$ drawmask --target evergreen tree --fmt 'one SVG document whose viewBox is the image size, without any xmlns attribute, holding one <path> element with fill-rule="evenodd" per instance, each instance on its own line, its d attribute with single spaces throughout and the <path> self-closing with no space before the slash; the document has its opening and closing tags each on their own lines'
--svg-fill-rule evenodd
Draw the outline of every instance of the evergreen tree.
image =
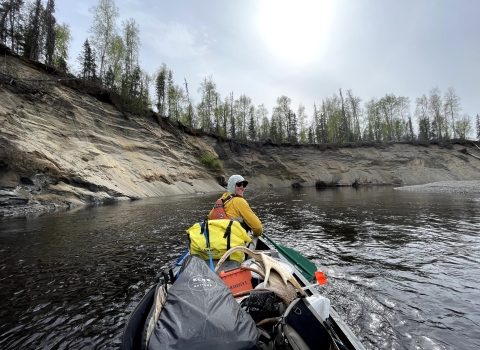
<svg viewBox="0 0 480 350">
<path fill-rule="evenodd" d="M 221 103 L 221 123 L 222 127 L 221 134 L 222 136 L 227 137 L 228 120 L 229 112 L 229 108 L 228 97 L 225 97 L 224 101 L 225 102 Z"/>
<path fill-rule="evenodd" d="M 54 0 L 47 0 L 47 3 L 44 14 L 45 48 L 45 63 L 49 65 L 54 65 L 54 57 L 56 34 L 56 20 L 54 16 L 55 9 L 55 5 Z"/>
<path fill-rule="evenodd" d="M 273 114 L 272 112 L 272 117 L 270 125 L 270 132 L 269 134 L 271 141 L 276 143 L 278 142 L 282 142 L 282 139 L 279 132 L 279 118 L 278 114 L 275 110 Z"/>
<path fill-rule="evenodd" d="M 233 92 L 231 92 L 229 101 L 230 109 L 230 135 L 232 139 L 235 139 L 236 137 L 236 123 L 234 113 L 234 99 Z"/>
<path fill-rule="evenodd" d="M 87 80 L 96 80 L 96 68 L 95 55 L 93 51 L 90 46 L 88 39 L 87 38 L 83 45 L 83 50 L 79 55 L 77 59 L 80 65 L 80 77 Z"/>
<path fill-rule="evenodd" d="M 25 39 L 23 51 L 23 56 L 35 61 L 39 61 L 42 54 L 43 44 L 43 34 L 42 15 L 44 11 L 43 6 L 41 0 L 36 0 L 34 4 L 32 4 L 28 17 L 24 39 Z"/>
<path fill-rule="evenodd" d="M 23 19 L 22 9 L 24 4 L 24 0 L 3 0 L 0 4 L 0 41 L 11 49 L 13 53 L 22 54 L 21 49 L 23 49 L 25 28 L 23 26 Z"/>
<path fill-rule="evenodd" d="M 162 63 L 162 65 L 157 75 L 155 83 L 155 88 L 157 100 L 157 109 L 159 114 L 163 116 L 164 114 L 165 116 L 165 103 L 166 81 L 168 73 L 168 69 L 165 63 Z"/>
<path fill-rule="evenodd" d="M 411 141 L 415 140 L 415 134 L 413 130 L 412 119 L 409 115 L 408 118 L 407 124 L 405 127 L 406 133 L 406 137 L 405 137 L 407 141 Z"/>
<path fill-rule="evenodd" d="M 312 126 L 311 125 L 308 129 L 307 137 L 309 145 L 310 144 L 316 143 L 315 142 L 314 131 L 314 127 Z"/>
<path fill-rule="evenodd" d="M 429 132 L 430 132 L 429 135 L 428 139 L 434 139 L 438 138 L 437 124 L 437 120 L 435 119 L 431 121 Z"/>
<path fill-rule="evenodd" d="M 319 144 L 328 142 L 328 134 L 326 118 L 326 114 L 317 109 L 317 107 L 315 103 L 314 105 L 314 121 L 313 119 L 314 127 L 314 135 L 316 139 L 312 142 L 316 142 Z M 325 111 L 326 107 L 325 106 L 325 102 L 323 99 L 322 104 L 322 111 Z"/>
<path fill-rule="evenodd" d="M 288 132 L 287 141 L 294 144 L 298 143 L 298 136 L 297 121 L 296 114 L 291 111 L 290 111 L 287 117 L 287 122 L 288 126 L 287 128 Z"/>
<path fill-rule="evenodd" d="M 253 141 L 255 141 L 256 137 L 256 129 L 255 122 L 254 113 L 250 113 L 249 124 L 248 131 L 249 139 Z"/>
<path fill-rule="evenodd" d="M 426 118 L 421 118 L 419 121 L 419 130 L 418 139 L 421 140 L 427 140 L 429 139 L 431 134 L 430 129 L 430 124 L 428 118 L 424 117 Z"/>
<path fill-rule="evenodd" d="M 431 134 L 430 131 L 429 107 L 429 102 L 427 97 L 424 93 L 421 97 L 416 99 L 416 105 L 415 114 L 418 122 L 419 128 L 418 140 L 428 140 Z"/>
<path fill-rule="evenodd" d="M 111 66 L 109 66 L 105 75 L 104 84 L 105 88 L 114 91 L 115 89 L 115 82 L 113 70 Z"/>
</svg>

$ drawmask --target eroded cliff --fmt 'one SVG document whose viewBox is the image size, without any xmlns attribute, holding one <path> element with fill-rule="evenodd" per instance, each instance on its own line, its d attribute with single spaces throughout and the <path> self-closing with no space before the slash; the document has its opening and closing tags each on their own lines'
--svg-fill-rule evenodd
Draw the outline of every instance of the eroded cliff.
<svg viewBox="0 0 480 350">
<path fill-rule="evenodd" d="M 0 216 L 10 214 L 20 207 L 25 211 L 35 207 L 70 207 L 90 203 L 101 203 L 150 197 L 224 190 L 220 184 L 232 173 L 239 173 L 248 178 L 251 187 L 290 186 L 294 183 L 312 187 L 320 180 L 330 183 L 351 184 L 356 180 L 363 184 L 417 184 L 448 180 L 480 180 L 480 160 L 458 151 L 474 146 L 469 142 L 443 142 L 427 145 L 365 143 L 337 146 L 281 146 L 268 143 L 238 143 L 193 131 L 152 113 L 148 116 L 134 116 L 122 111 L 108 92 L 68 76 L 58 74 L 44 66 L 3 53 L 0 66 Z M 211 154 L 223 161 L 223 168 L 211 170 L 199 161 L 199 154 Z"/>
</svg>

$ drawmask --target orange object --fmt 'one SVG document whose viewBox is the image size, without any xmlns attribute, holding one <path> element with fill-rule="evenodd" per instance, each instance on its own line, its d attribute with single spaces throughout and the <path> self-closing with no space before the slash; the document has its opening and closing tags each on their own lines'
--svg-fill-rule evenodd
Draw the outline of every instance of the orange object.
<svg viewBox="0 0 480 350">
<path fill-rule="evenodd" d="M 252 276 L 250 270 L 244 270 L 240 268 L 226 271 L 221 271 L 218 275 L 223 281 L 230 289 L 233 294 L 253 289 L 251 280 Z"/>
<path fill-rule="evenodd" d="M 323 272 L 321 271 L 317 271 L 316 270 L 315 275 L 317 281 L 320 285 L 327 284 L 328 282 Z"/>
</svg>

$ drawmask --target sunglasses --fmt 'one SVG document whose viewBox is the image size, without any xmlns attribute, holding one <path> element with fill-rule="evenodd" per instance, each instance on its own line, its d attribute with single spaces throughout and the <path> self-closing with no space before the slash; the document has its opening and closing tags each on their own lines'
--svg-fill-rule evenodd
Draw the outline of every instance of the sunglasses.
<svg viewBox="0 0 480 350">
<path fill-rule="evenodd" d="M 242 187 L 242 185 L 245 189 L 247 186 L 247 182 L 243 181 L 243 182 L 236 183 L 237 188 L 238 187 Z"/>
</svg>

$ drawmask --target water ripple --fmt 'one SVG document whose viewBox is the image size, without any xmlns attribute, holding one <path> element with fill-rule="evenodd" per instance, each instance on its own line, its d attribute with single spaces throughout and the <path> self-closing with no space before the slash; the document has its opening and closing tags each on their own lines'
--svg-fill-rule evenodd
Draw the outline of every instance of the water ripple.
<svg viewBox="0 0 480 350">
<path fill-rule="evenodd" d="M 264 224 L 265 231 L 279 243 L 296 249 L 315 262 L 327 276 L 329 284 L 318 287 L 328 297 L 336 310 L 369 349 L 474 349 L 480 344 L 480 281 L 480 202 L 478 198 L 461 194 L 443 194 L 396 191 L 390 188 L 351 189 L 344 188 L 321 191 L 313 189 L 247 191 L 247 199 Z M 128 316 L 148 289 L 155 275 L 186 248 L 188 240 L 185 230 L 195 222 L 203 219 L 211 208 L 218 194 L 200 196 L 181 196 L 148 200 L 80 211 L 54 214 L 27 219 L 2 221 L 0 235 L 0 297 L 2 301 L 0 312 L 0 349 L 31 349 L 42 348 L 71 349 L 100 348 L 115 349 L 119 347 L 122 329 Z"/>
</svg>

